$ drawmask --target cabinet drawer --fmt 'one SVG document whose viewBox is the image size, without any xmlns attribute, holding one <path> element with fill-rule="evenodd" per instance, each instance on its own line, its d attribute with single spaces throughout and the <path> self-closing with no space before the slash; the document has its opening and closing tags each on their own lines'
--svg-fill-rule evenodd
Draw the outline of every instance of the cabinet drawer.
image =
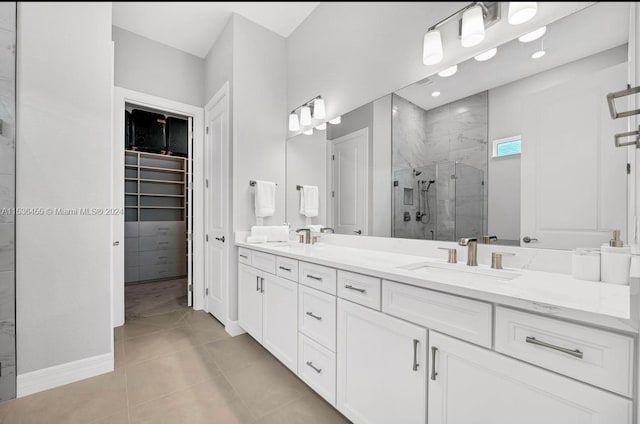
<svg viewBox="0 0 640 424">
<path fill-rule="evenodd" d="M 243 263 L 249 265 L 251 264 L 251 259 L 250 254 L 251 256 L 251 251 L 247 249 L 243 248 L 239 248 L 238 251 L 238 261 L 239 263 Z"/>
<path fill-rule="evenodd" d="M 299 283 L 309 286 L 333 295 L 336 295 L 336 270 L 332 268 L 314 264 L 303 262 L 299 262 Z"/>
<path fill-rule="evenodd" d="M 126 283 L 131 282 L 135 282 L 140 280 L 139 275 L 139 268 L 136 266 L 126 266 L 125 269 L 125 281 Z"/>
<path fill-rule="evenodd" d="M 383 280 L 382 311 L 434 330 L 460 338 L 485 347 L 492 348 L 492 305 L 487 303 L 472 300 L 403 284 Z"/>
<path fill-rule="evenodd" d="M 168 250 L 139 252 L 139 265 L 149 265 L 172 264 L 185 264 L 186 255 L 185 251 L 181 250 L 173 249 Z"/>
<path fill-rule="evenodd" d="M 632 396 L 634 347 L 633 338 L 609 332 L 501 307 L 496 307 L 496 326 L 495 347 L 497 351 L 626 396 Z"/>
<path fill-rule="evenodd" d="M 275 275 L 276 273 L 276 259 L 275 255 L 260 252 L 256 251 L 251 251 L 251 265 L 256 268 Z"/>
<path fill-rule="evenodd" d="M 185 244 L 185 239 L 184 235 L 170 235 L 166 236 L 141 236 L 139 239 L 139 250 L 142 251 L 166 250 L 173 249 L 184 249 L 186 245 Z"/>
<path fill-rule="evenodd" d="M 337 289 L 339 297 L 343 298 L 373 309 L 381 310 L 381 280 L 376 278 L 350 272 L 339 270 L 338 275 Z"/>
<path fill-rule="evenodd" d="M 174 264 L 165 264 L 161 265 L 147 265 L 139 267 L 139 276 L 141 281 L 147 280 L 178 277 L 181 276 L 186 275 L 186 270 L 184 265 Z"/>
<path fill-rule="evenodd" d="M 299 261 L 283 257 L 277 257 L 276 262 L 276 272 L 278 276 L 285 278 L 289 280 L 297 282 L 298 280 L 298 262 Z"/>
<path fill-rule="evenodd" d="M 298 315 L 299 331 L 323 345 L 330 350 L 335 351 L 336 341 L 336 297 L 301 285 L 299 288 Z"/>
<path fill-rule="evenodd" d="M 139 233 L 139 227 L 138 222 L 125 222 L 125 237 L 138 237 Z"/>
<path fill-rule="evenodd" d="M 300 334 L 298 352 L 299 356 L 298 363 L 298 376 L 329 403 L 335 407 L 336 401 L 336 357 L 335 353 L 328 350 L 312 340 Z"/>
<path fill-rule="evenodd" d="M 183 235 L 186 231 L 186 224 L 182 221 L 153 221 L 149 222 L 139 222 L 139 232 L 140 236 L 165 236 L 174 235 L 172 236 Z"/>
</svg>

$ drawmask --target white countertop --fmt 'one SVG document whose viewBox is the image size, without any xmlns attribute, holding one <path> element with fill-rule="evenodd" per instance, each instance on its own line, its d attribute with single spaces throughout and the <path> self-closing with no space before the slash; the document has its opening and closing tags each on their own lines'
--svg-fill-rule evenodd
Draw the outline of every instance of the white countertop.
<svg viewBox="0 0 640 424">
<path fill-rule="evenodd" d="M 322 243 L 314 245 L 306 245 L 295 243 L 274 243 L 252 244 L 241 242 L 235 242 L 238 246 L 354 272 L 376 276 L 380 278 L 515 307 L 522 307 L 544 313 L 564 316 L 570 318 L 581 319 L 591 314 L 624 322 L 631 320 L 631 289 L 627 286 L 578 280 L 568 275 L 521 269 L 504 269 L 520 275 L 511 280 L 484 277 L 478 278 L 472 273 L 451 272 L 425 269 L 419 271 L 397 268 L 420 263 L 447 263 L 440 260 L 418 256 L 371 250 L 367 250 Z M 460 263 L 455 266 L 464 271 L 467 264 Z M 485 265 L 479 265 L 479 270 L 490 269 Z M 624 330 L 631 330 L 626 324 Z M 638 328 L 635 324 L 630 327 Z"/>
</svg>

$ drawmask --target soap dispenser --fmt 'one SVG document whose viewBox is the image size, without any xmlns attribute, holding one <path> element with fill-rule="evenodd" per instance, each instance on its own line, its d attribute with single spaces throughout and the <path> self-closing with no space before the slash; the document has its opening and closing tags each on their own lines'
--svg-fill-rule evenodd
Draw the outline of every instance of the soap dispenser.
<svg viewBox="0 0 640 424">
<path fill-rule="evenodd" d="M 624 245 L 620 237 L 620 230 L 614 230 L 613 237 L 608 244 L 603 244 L 601 251 L 602 268 L 601 269 L 601 278 L 603 282 L 609 283 L 626 285 L 629 284 L 629 279 L 631 260 L 631 248 Z"/>
</svg>

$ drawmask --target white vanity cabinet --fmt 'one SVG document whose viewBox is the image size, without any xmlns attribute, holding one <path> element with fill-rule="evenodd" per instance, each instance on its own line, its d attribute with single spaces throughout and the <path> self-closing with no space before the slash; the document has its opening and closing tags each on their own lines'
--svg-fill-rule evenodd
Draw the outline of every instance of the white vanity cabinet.
<svg viewBox="0 0 640 424">
<path fill-rule="evenodd" d="M 344 415 L 355 423 L 380 424 L 396 423 L 411 424 L 424 424 L 426 420 L 426 405 L 427 397 L 426 388 L 427 330 L 423 328 L 338 298 L 337 337 L 337 407 Z"/>
<path fill-rule="evenodd" d="M 435 332 L 430 332 L 428 424 L 541 424 L 583 424 L 587 423 L 614 424 L 632 424 L 632 402 L 627 399 L 505 356 Z"/>
<path fill-rule="evenodd" d="M 297 372 L 298 344 L 297 334 L 298 298 L 298 287 L 297 283 L 257 269 L 241 263 L 239 267 L 238 277 L 239 289 L 239 325 L 259 342 L 284 364 L 294 372 Z"/>
</svg>

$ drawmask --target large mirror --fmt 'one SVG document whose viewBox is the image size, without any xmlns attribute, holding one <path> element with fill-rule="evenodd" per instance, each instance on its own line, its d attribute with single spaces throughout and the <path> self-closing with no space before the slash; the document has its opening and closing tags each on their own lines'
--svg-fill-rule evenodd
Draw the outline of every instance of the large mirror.
<svg viewBox="0 0 640 424">
<path fill-rule="evenodd" d="M 299 134 L 287 141 L 287 219 L 295 229 L 312 224 L 332 227 L 337 233 L 447 241 L 495 234 L 497 243 L 544 248 L 568 249 L 597 246 L 611 238 L 611 230 L 620 229 L 626 235 L 628 223 L 627 209 L 627 149 L 614 147 L 613 134 L 627 131 L 627 119 L 610 119 L 605 94 L 625 88 L 628 80 L 629 3 L 597 3 L 547 26 L 542 36 L 532 41 L 516 39 L 497 47 L 497 52 L 465 61 L 453 68 L 430 76 L 341 116 L 339 124 L 327 123 L 324 130 L 315 129 L 312 135 Z M 316 212 L 306 215 L 301 199 L 307 186 L 317 187 L 320 202 Z"/>
</svg>

